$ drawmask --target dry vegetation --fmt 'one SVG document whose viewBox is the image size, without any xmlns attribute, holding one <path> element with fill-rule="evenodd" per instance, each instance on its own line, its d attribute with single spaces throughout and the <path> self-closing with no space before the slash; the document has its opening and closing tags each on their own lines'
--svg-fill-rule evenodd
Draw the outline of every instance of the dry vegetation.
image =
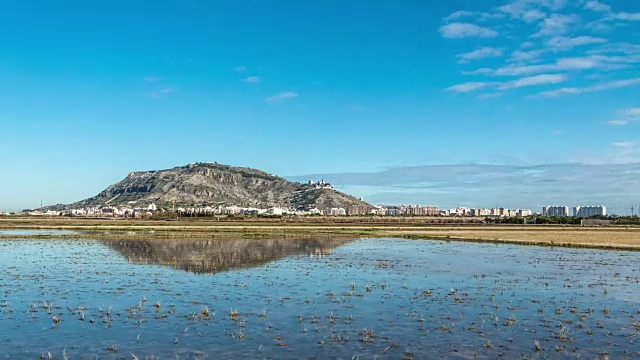
<svg viewBox="0 0 640 360">
<path fill-rule="evenodd" d="M 346 218 L 334 221 L 329 218 L 301 219 L 251 219 L 239 220 L 224 219 L 204 221 L 183 220 L 177 221 L 101 220 L 58 218 L 0 218 L 0 229 L 49 229 L 81 231 L 95 237 L 115 238 L 122 237 L 136 238 L 157 237 L 168 238 L 237 238 L 250 237 L 254 238 L 355 237 L 398 237 L 420 239 L 442 239 L 535 245 L 586 247 L 609 249 L 619 249 L 640 250 L 640 228 L 619 226 L 593 227 L 530 225 L 435 224 L 416 218 L 401 218 L 393 220 L 370 218 Z M 55 237 L 86 237 L 86 235 L 67 235 Z"/>
</svg>

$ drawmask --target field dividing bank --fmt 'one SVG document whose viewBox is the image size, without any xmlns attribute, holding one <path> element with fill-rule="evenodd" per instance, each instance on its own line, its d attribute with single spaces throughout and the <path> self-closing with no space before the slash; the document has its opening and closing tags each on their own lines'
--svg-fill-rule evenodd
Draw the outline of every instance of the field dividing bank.
<svg viewBox="0 0 640 360">
<path fill-rule="evenodd" d="M 408 223 L 397 223 L 381 224 L 373 222 L 329 223 L 297 223 L 290 221 L 273 222 L 211 221 L 144 221 L 104 220 L 50 219 L 0 219 L 0 229 L 19 230 L 68 230 L 82 232 L 74 235 L 29 235 L 19 236 L 3 235 L 0 231 L 0 238 L 80 238 L 84 237 L 113 238 L 260 238 L 289 238 L 338 237 L 359 238 L 363 237 L 380 238 L 386 237 L 395 238 L 452 240 L 530 245 L 579 247 L 610 249 L 640 250 L 640 227 L 617 226 L 595 227 L 534 225 L 443 225 Z"/>
</svg>

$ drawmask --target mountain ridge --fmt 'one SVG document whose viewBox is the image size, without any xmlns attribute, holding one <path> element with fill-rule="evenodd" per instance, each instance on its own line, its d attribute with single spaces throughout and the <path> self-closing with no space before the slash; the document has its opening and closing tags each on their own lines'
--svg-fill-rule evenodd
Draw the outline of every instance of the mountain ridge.
<svg viewBox="0 0 640 360">
<path fill-rule="evenodd" d="M 353 213 L 366 213 L 373 206 L 363 201 L 334 189 L 323 181 L 317 184 L 311 182 L 306 184 L 290 181 L 284 178 L 256 169 L 245 167 L 237 167 L 215 163 L 195 163 L 168 169 L 130 172 L 126 178 L 106 188 L 95 196 L 64 206 L 66 208 L 82 208 L 98 206 L 146 205 L 153 204 L 160 206 L 233 206 L 257 208 L 266 208 L 277 207 L 296 210 L 342 208 Z"/>
</svg>

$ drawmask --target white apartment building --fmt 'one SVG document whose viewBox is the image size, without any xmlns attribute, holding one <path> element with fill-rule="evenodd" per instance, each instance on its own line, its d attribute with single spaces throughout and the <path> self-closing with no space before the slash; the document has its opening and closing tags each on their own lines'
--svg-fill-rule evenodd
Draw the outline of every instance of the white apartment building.
<svg viewBox="0 0 640 360">
<path fill-rule="evenodd" d="M 604 206 L 577 206 L 573 208 L 573 216 L 578 217 L 604 216 L 606 216 L 606 207 Z"/>
<path fill-rule="evenodd" d="M 565 206 L 547 206 L 542 208 L 542 215 L 545 216 L 565 217 L 569 216 L 569 207 Z"/>
</svg>

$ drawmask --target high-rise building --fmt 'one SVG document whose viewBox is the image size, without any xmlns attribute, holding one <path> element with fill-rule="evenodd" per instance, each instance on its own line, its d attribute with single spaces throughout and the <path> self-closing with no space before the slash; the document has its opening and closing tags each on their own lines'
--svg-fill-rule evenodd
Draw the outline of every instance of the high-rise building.
<svg viewBox="0 0 640 360">
<path fill-rule="evenodd" d="M 573 216 L 578 217 L 606 216 L 607 215 L 605 206 L 577 206 L 573 208 Z"/>
<path fill-rule="evenodd" d="M 432 216 L 439 215 L 440 211 L 438 207 L 429 206 L 411 205 L 407 206 L 403 205 L 400 209 L 402 214 L 406 215 L 415 216 Z"/>
<path fill-rule="evenodd" d="M 543 207 L 542 212 L 543 216 L 567 217 L 569 216 L 569 207 L 565 206 L 546 206 L 548 207 Z"/>
</svg>

